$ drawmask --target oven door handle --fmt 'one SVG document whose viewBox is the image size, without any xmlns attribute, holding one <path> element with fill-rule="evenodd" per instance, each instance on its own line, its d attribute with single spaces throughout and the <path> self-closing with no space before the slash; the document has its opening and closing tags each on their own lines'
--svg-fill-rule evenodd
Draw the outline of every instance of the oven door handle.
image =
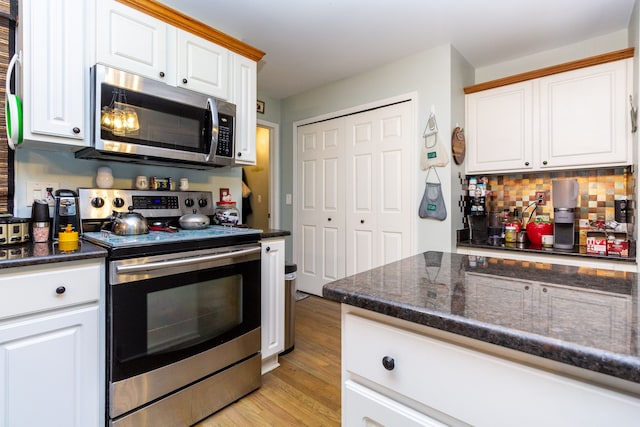
<svg viewBox="0 0 640 427">
<path fill-rule="evenodd" d="M 216 254 L 189 258 L 185 258 L 135 265 L 120 265 L 116 266 L 116 274 L 122 274 L 131 273 L 169 268 L 179 266 L 185 266 L 207 262 L 240 256 L 249 255 L 262 252 L 260 247 L 255 247 L 250 249 L 234 250 Z"/>
</svg>

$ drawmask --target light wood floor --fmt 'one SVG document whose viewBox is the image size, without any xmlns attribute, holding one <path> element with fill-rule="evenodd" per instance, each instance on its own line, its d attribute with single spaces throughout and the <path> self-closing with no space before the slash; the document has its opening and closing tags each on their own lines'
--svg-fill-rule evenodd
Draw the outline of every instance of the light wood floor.
<svg viewBox="0 0 640 427">
<path fill-rule="evenodd" d="M 281 366 L 263 376 L 263 384 L 261 388 L 227 407 L 201 422 L 195 427 L 237 426 L 339 426 L 341 417 L 341 387 L 340 307 L 339 303 L 312 296 L 298 301 L 295 308 L 296 322 L 295 349 L 291 352 L 278 358 Z"/>
</svg>

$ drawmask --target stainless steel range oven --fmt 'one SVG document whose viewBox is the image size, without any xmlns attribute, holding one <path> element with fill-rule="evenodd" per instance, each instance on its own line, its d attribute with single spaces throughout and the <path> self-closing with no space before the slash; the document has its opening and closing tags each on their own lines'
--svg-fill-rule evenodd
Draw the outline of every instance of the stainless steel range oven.
<svg viewBox="0 0 640 427">
<path fill-rule="evenodd" d="M 191 425 L 259 387 L 261 383 L 261 346 L 260 309 L 261 282 L 259 230 L 229 228 L 213 226 L 203 230 L 182 230 L 175 232 L 152 231 L 148 234 L 133 236 L 117 236 L 97 230 L 84 232 L 83 238 L 105 247 L 109 252 L 107 267 L 106 345 L 107 351 L 107 423 L 113 426 L 182 426 Z M 113 190 L 79 189 L 79 202 L 81 214 L 86 231 L 103 215 L 104 205 L 119 206 L 122 211 L 135 204 L 149 208 L 135 210 L 151 220 L 161 213 L 165 222 L 180 217 L 174 207 L 189 206 L 184 212 L 192 212 L 194 205 L 205 212 L 212 201 L 210 193 L 188 192 L 155 192 Z M 146 202 L 140 198 L 156 197 Z"/>
</svg>

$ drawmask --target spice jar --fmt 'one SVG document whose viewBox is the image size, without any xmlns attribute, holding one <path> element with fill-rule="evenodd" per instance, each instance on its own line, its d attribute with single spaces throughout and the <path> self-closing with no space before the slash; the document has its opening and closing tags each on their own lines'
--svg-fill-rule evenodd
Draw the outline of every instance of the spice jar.
<svg viewBox="0 0 640 427">
<path fill-rule="evenodd" d="M 32 238 L 33 242 L 38 243 L 44 243 L 48 242 L 50 233 L 50 222 L 32 222 L 31 227 L 32 225 Z"/>
<path fill-rule="evenodd" d="M 239 223 L 239 211 L 236 206 L 236 202 L 230 201 L 221 201 L 217 202 L 215 210 L 213 220 L 214 224 L 221 225 L 234 226 Z"/>
<path fill-rule="evenodd" d="M 31 224 L 31 230 L 32 240 L 37 243 L 43 243 L 49 241 L 50 231 L 50 224 L 51 222 L 49 212 L 49 206 L 47 200 L 34 200 L 32 205 Z"/>
</svg>

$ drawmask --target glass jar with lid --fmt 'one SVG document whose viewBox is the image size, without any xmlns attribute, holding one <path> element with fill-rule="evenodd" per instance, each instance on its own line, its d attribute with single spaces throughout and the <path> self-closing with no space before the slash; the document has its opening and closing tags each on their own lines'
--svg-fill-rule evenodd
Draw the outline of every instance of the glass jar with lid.
<svg viewBox="0 0 640 427">
<path fill-rule="evenodd" d="M 214 224 L 218 225 L 233 226 L 238 225 L 240 220 L 239 211 L 236 206 L 236 202 L 232 201 L 219 201 L 216 205 L 213 220 Z"/>
</svg>

